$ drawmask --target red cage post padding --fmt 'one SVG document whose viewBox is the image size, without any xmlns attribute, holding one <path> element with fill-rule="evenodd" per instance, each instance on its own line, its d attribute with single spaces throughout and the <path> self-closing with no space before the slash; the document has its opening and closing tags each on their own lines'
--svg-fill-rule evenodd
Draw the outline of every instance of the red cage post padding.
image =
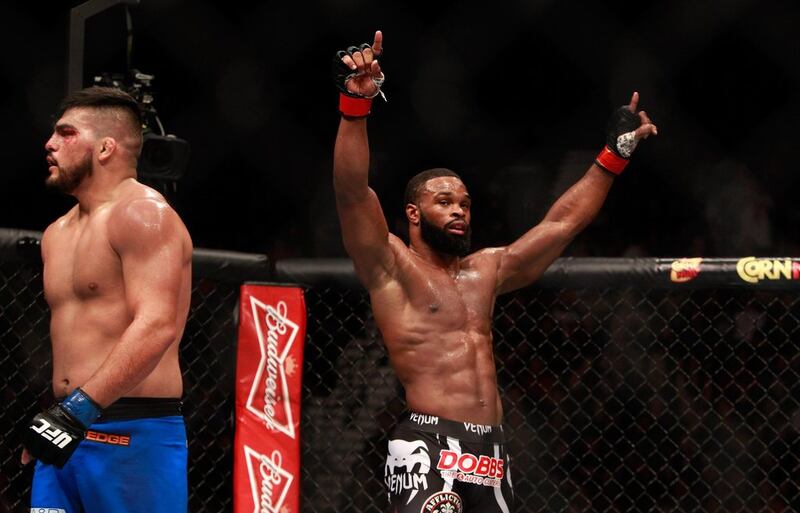
<svg viewBox="0 0 800 513">
<path fill-rule="evenodd" d="M 298 287 L 246 284 L 241 287 L 239 310 L 234 471 L 234 513 L 299 513 L 300 475 L 300 441 L 299 430 L 303 349 L 306 327 L 306 309 L 303 291 Z"/>
</svg>

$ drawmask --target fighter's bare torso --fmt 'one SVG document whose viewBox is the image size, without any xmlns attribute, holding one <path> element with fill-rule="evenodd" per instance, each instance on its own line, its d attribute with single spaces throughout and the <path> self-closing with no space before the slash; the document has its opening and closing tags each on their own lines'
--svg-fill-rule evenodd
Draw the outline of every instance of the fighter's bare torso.
<svg viewBox="0 0 800 513">
<path fill-rule="evenodd" d="M 334 185 L 345 250 L 352 257 L 357 275 L 369 292 L 375 317 L 386 344 L 392 365 L 405 390 L 408 409 L 457 421 L 494 425 L 502 421 L 502 408 L 498 390 L 493 352 L 491 325 L 495 296 L 533 284 L 579 232 L 597 215 L 613 182 L 613 177 L 623 169 L 626 160 L 605 147 L 600 157 L 607 167 L 590 164 L 585 174 L 556 200 L 543 219 L 508 246 L 483 250 L 463 258 L 456 257 L 468 247 L 472 200 L 459 176 L 448 169 L 436 168 L 421 172 L 409 181 L 404 202 L 409 231 L 409 246 L 390 233 L 376 193 L 369 186 L 370 154 L 366 120 L 371 108 L 370 98 L 376 97 L 385 78 L 378 61 L 383 50 L 383 34 L 376 30 L 373 44 L 337 54 L 345 70 L 337 73 L 342 93 L 340 104 L 342 114 L 334 148 Z M 638 112 L 640 127 L 625 135 L 632 144 L 658 132 L 644 112 Z M 633 93 L 627 114 L 637 113 L 638 93 Z M 615 142 L 623 132 L 612 134 Z"/>
<path fill-rule="evenodd" d="M 43 238 L 44 280 L 45 296 L 51 310 L 51 333 L 53 352 L 53 385 L 55 397 L 62 397 L 88 380 L 102 364 L 133 320 L 132 308 L 126 295 L 122 262 L 109 231 L 120 228 L 114 224 L 124 222 L 124 216 L 130 216 L 136 202 L 147 201 L 159 203 L 160 208 L 169 209 L 164 199 L 154 191 L 130 179 L 120 184 L 108 202 L 90 212 L 82 212 L 77 205 L 48 228 Z M 180 314 L 175 320 L 178 336 L 150 374 L 125 395 L 132 397 L 181 397 L 182 381 L 178 361 L 178 342 L 181 338 L 190 299 L 191 242 L 186 232 L 182 237 L 186 258 L 182 271 L 178 310 Z M 179 230 L 186 231 L 181 222 Z"/>
<path fill-rule="evenodd" d="M 410 410 L 456 420 L 484 424 L 496 424 L 501 421 L 502 407 L 497 387 L 492 340 L 491 321 L 497 286 L 497 258 L 493 249 L 483 250 L 459 260 L 458 270 L 452 273 L 427 261 L 396 237 L 390 235 L 390 245 L 395 256 L 395 270 L 369 292 L 377 324 L 382 333 L 394 369 L 406 392 L 406 401 Z"/>
</svg>

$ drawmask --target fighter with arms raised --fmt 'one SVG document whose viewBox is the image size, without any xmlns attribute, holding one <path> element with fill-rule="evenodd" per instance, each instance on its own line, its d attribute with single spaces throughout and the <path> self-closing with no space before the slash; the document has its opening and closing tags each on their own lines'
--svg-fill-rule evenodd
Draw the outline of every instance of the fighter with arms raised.
<svg viewBox="0 0 800 513">
<path fill-rule="evenodd" d="M 405 212 L 408 220 L 410 245 L 389 232 L 377 195 L 368 185 L 369 153 L 366 118 L 384 80 L 378 59 L 382 52 L 382 33 L 376 32 L 374 42 L 336 53 L 334 79 L 340 90 L 341 119 L 334 148 L 334 186 L 345 249 L 353 260 L 357 276 L 368 290 L 376 323 L 382 333 L 393 369 L 404 388 L 409 413 L 391 433 L 385 478 L 396 513 L 432 511 L 510 512 L 513 495 L 501 424 L 502 410 L 493 355 L 491 323 L 495 297 L 530 284 L 537 279 L 599 211 L 616 176 L 621 172 L 639 140 L 658 133 L 645 112 L 637 112 L 639 93 L 633 93 L 630 104 L 615 111 L 609 123 L 607 144 L 594 163 L 552 206 L 542 221 L 514 242 L 506 247 L 488 248 L 469 254 L 471 198 L 459 175 L 447 169 L 430 169 L 411 178 L 406 189 Z"/>
</svg>

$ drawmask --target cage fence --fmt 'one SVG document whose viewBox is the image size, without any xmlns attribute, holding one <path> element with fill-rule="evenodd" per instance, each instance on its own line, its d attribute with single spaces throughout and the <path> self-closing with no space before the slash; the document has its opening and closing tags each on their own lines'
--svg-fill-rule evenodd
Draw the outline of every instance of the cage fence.
<svg viewBox="0 0 800 513">
<path fill-rule="evenodd" d="M 789 265 L 789 272 L 755 273 L 742 260 L 690 262 L 644 259 L 566 259 L 555 264 L 539 284 L 499 298 L 494 311 L 495 360 L 510 438 L 511 470 L 518 512 L 678 512 L 784 512 L 800 510 L 800 374 L 798 281 L 790 259 L 761 259 Z M 323 261 L 280 264 L 273 275 L 264 256 L 199 251 L 195 258 L 192 306 L 181 349 L 189 454 L 190 512 L 232 512 L 232 467 L 236 340 L 236 308 L 239 285 L 245 281 L 272 279 L 305 283 L 308 318 L 303 375 L 301 432 L 302 452 L 301 504 L 303 512 L 388 512 L 383 479 L 387 434 L 404 409 L 402 391 L 392 371 L 365 292 L 356 283 L 348 265 Z M 19 432 L 30 417 L 52 401 L 48 314 L 41 286 L 41 264 L 36 256 L 35 234 L 5 230 L 0 240 L 0 387 L 5 406 L 0 417 L 0 511 L 26 512 L 32 469 L 19 464 Z"/>
</svg>

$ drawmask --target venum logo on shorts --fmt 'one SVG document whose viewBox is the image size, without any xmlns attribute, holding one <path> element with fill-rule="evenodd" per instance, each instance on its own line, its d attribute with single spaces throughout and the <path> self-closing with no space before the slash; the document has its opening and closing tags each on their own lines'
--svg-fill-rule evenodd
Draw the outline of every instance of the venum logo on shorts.
<svg viewBox="0 0 800 513">
<path fill-rule="evenodd" d="M 412 413 L 409 417 L 411 421 L 412 421 L 419 425 L 438 425 L 439 421 L 439 417 L 435 416 L 422 414 Z"/>
<path fill-rule="evenodd" d="M 461 498 L 456 494 L 452 492 L 438 492 L 427 499 L 421 508 L 420 513 L 462 513 L 463 507 Z"/>
<path fill-rule="evenodd" d="M 450 478 L 467 483 L 499 488 L 504 474 L 504 460 L 484 455 L 477 456 L 469 453 L 460 453 L 449 450 L 441 450 L 436 469 L 440 471 L 441 476 L 446 479 Z"/>
<path fill-rule="evenodd" d="M 66 513 L 66 509 L 51 507 L 30 507 L 30 513 Z"/>
<path fill-rule="evenodd" d="M 261 356 L 258 369 L 249 393 L 246 408 L 262 420 L 266 428 L 272 431 L 279 431 L 292 438 L 296 437 L 286 377 L 296 373 L 296 362 L 289 353 L 299 330 L 299 326 L 288 318 L 288 306 L 283 300 L 272 306 L 251 297 L 251 305 L 258 338 Z"/>
<path fill-rule="evenodd" d="M 408 497 L 407 504 L 415 497 L 419 490 L 424 490 L 428 489 L 427 477 L 431 464 L 428 448 L 422 440 L 408 441 L 399 439 L 388 441 L 388 452 L 385 470 L 385 482 L 390 494 L 397 495 L 407 490 L 413 490 Z M 396 471 L 401 468 L 405 470 L 401 473 Z"/>
<path fill-rule="evenodd" d="M 57 428 L 49 429 L 52 425 L 45 420 L 40 418 L 41 419 L 36 419 L 41 423 L 40 426 L 30 426 L 30 428 L 47 440 L 51 441 L 53 444 L 62 449 L 71 443 L 75 439 L 67 433 Z"/>
<path fill-rule="evenodd" d="M 481 435 L 485 434 L 489 434 L 493 432 L 493 427 L 490 425 L 485 425 L 475 424 L 468 422 L 464 422 L 464 429 L 469 432 L 475 433 Z"/>
</svg>

